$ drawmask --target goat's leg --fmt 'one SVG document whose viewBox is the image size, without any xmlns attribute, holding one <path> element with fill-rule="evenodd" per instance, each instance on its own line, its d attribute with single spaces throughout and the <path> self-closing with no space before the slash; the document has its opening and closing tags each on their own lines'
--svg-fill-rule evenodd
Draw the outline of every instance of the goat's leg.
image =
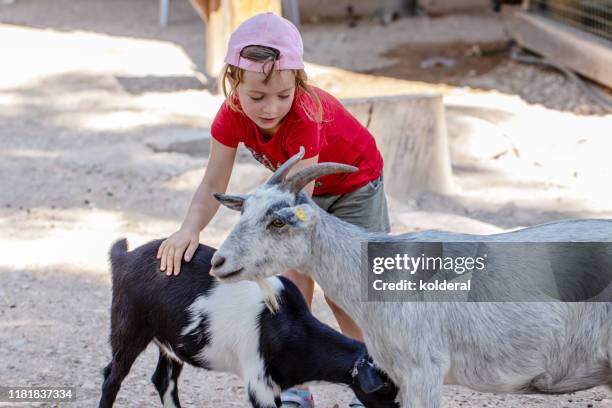
<svg viewBox="0 0 612 408">
<path fill-rule="evenodd" d="M 151 379 L 158 392 L 164 408 L 179 408 L 181 407 L 178 395 L 178 379 L 183 368 L 183 364 L 170 358 L 160 350 L 157 367 Z"/>
<path fill-rule="evenodd" d="M 441 408 L 442 389 L 444 378 L 443 370 L 435 365 L 419 366 L 416 370 L 415 367 L 404 370 L 404 375 L 400 387 L 400 404 L 401 408 Z"/>
<path fill-rule="evenodd" d="M 129 341 L 123 338 L 112 337 L 111 344 L 112 342 L 113 357 L 112 361 L 104 368 L 104 382 L 102 388 L 102 395 L 99 404 L 99 408 L 111 408 L 124 378 L 128 374 L 133 363 L 138 356 L 146 347 L 152 338 L 152 336 L 136 336 Z"/>
<path fill-rule="evenodd" d="M 249 399 L 253 408 L 276 408 L 281 406 L 280 393 L 275 393 L 274 389 L 268 381 L 257 379 L 258 380 L 249 381 L 247 387 Z"/>
</svg>

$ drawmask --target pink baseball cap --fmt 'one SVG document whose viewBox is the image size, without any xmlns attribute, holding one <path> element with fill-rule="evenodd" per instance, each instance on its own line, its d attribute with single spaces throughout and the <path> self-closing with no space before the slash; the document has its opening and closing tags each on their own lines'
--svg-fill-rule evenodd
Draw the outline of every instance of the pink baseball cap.
<svg viewBox="0 0 612 408">
<path fill-rule="evenodd" d="M 230 36 L 225 62 L 248 71 L 263 72 L 263 63 L 250 60 L 240 56 L 242 49 L 251 45 L 267 46 L 276 49 L 280 52 L 279 59 L 275 62 L 274 69 L 280 70 L 291 69 L 304 69 L 303 54 L 303 44 L 301 36 L 297 28 L 287 19 L 269 12 L 256 15 L 243 22 Z"/>
</svg>

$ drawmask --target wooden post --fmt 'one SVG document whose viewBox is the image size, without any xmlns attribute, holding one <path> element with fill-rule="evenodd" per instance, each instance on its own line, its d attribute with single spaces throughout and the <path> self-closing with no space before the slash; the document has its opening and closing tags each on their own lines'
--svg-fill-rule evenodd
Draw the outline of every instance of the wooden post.
<svg viewBox="0 0 612 408">
<path fill-rule="evenodd" d="M 526 12 L 516 12 L 512 20 L 511 28 L 513 37 L 522 46 L 547 57 L 560 65 L 566 66 L 579 73 L 607 86 L 612 88 L 612 48 L 607 40 L 557 21 Z"/>
<path fill-rule="evenodd" d="M 452 193 L 452 173 L 443 102 L 440 95 L 398 95 L 342 100 L 344 105 L 374 136 L 384 159 L 385 189 L 392 197 L 401 198 L 409 197 L 426 191 L 444 194 Z"/>
<path fill-rule="evenodd" d="M 224 64 L 224 59 L 230 35 L 242 22 L 254 15 L 264 12 L 272 12 L 279 15 L 282 13 L 281 0 L 189 0 L 205 23 L 206 53 L 206 74 L 210 77 L 218 77 Z M 255 43 L 257 39 L 253 39 Z"/>
</svg>

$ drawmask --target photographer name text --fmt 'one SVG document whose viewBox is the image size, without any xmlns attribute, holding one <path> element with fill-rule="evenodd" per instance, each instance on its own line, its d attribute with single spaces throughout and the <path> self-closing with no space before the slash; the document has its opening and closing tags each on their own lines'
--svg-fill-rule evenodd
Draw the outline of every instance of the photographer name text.
<svg viewBox="0 0 612 408">
<path fill-rule="evenodd" d="M 385 282 L 382 280 L 373 280 L 373 289 L 377 291 L 415 291 L 419 292 L 428 291 L 471 291 L 471 280 L 468 279 L 464 282 L 453 282 L 445 280 L 439 280 L 429 281 L 419 280 L 418 282 L 407 280 L 403 280 L 396 282 Z"/>
</svg>

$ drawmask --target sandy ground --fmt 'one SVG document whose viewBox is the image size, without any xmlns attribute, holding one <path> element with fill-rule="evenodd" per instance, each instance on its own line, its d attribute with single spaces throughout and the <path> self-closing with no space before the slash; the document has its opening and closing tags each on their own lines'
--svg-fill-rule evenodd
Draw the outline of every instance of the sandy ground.
<svg viewBox="0 0 612 408">
<path fill-rule="evenodd" d="M 172 233 L 181 221 L 192 194 L 206 166 L 208 127 L 223 99 L 206 92 L 194 76 L 203 59 L 201 23 L 187 2 L 172 2 L 169 28 L 158 28 L 156 3 L 143 0 L 94 2 L 16 0 L 0 3 L 0 184 L 0 385 L 76 385 L 79 407 L 94 406 L 99 398 L 102 368 L 111 357 L 107 342 L 110 294 L 106 254 L 112 241 L 126 235 L 132 246 Z M 612 217 L 610 152 L 612 148 L 612 119 L 557 73 L 511 63 L 505 50 L 495 50 L 508 38 L 498 17 L 486 14 L 402 20 L 385 27 L 363 21 L 353 30 L 343 25 L 303 26 L 308 70 L 315 82 L 340 97 L 400 93 L 440 92 L 444 93 L 456 191 L 450 196 L 424 194 L 411 200 L 390 199 L 394 232 L 433 228 L 486 233 L 570 217 Z M 612 393 L 602 388 L 561 396 L 516 396 L 481 394 L 459 387 L 446 387 L 444 393 L 445 407 L 612 407 Z M 245 406 L 243 385 L 236 377 L 187 368 L 181 378 L 181 397 L 184 405 L 223 408 Z M 151 346 L 135 364 L 120 393 L 117 406 L 140 407 L 160 405 L 150 380 L 158 352 Z M 242 150 L 228 190 L 244 192 L 266 179 L 267 173 Z M 223 208 L 201 238 L 202 242 L 218 246 L 238 217 Z M 314 386 L 320 407 L 346 406 L 350 396 L 342 386 Z M 442 56 L 454 59 L 454 68 L 419 68 L 423 59 Z M 322 320 L 335 324 L 318 291 L 314 311 Z M 471 51 L 475 44 L 492 54 L 476 58 Z"/>
</svg>

